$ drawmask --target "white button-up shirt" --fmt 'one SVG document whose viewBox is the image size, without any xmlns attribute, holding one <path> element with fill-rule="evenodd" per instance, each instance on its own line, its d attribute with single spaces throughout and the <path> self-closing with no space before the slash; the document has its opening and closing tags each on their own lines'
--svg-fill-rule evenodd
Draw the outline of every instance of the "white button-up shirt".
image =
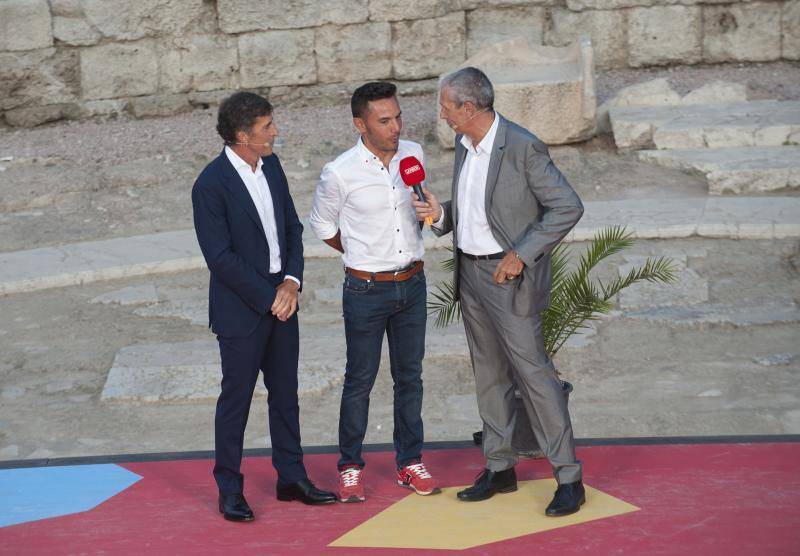
<svg viewBox="0 0 800 556">
<path fill-rule="evenodd" d="M 468 150 L 459 174 L 457 207 L 458 213 L 457 237 L 458 246 L 463 252 L 474 255 L 488 255 L 504 251 L 495 239 L 489 225 L 485 209 L 486 205 L 485 196 L 488 172 L 492 149 L 499 124 L 499 117 L 495 114 L 493 124 L 478 145 L 474 148 L 471 140 L 465 134 L 461 138 L 461 143 Z"/>
<path fill-rule="evenodd" d="M 310 218 L 310 226 L 317 238 L 324 240 L 333 238 L 339 229 L 344 252 L 342 259 L 346 267 L 370 272 L 389 271 L 401 269 L 422 258 L 424 251 L 421 233 L 411 201 L 411 189 L 404 184 L 399 172 L 399 163 L 402 158 L 414 156 L 424 164 L 423 151 L 419 144 L 410 141 L 400 140 L 397 152 L 387 167 L 359 140 L 355 146 L 324 166 L 314 197 Z"/>
<path fill-rule="evenodd" d="M 230 147 L 226 146 L 224 150 L 229 160 L 241 178 L 255 206 L 264 230 L 269 249 L 270 260 L 269 265 L 269 273 L 273 274 L 281 271 L 282 265 L 273 202 L 268 183 L 262 169 L 263 163 L 262 158 L 258 158 L 257 166 L 254 173 L 249 164 L 236 154 Z M 299 284 L 300 280 L 292 276 L 286 276 Z"/>
</svg>

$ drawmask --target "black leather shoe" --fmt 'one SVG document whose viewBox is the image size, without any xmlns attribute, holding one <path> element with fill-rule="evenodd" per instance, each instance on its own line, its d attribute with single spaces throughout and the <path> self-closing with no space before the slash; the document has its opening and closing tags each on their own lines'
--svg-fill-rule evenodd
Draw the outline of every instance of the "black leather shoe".
<svg viewBox="0 0 800 556">
<path fill-rule="evenodd" d="M 320 490 L 316 487 L 307 478 L 294 483 L 279 485 L 276 488 L 277 499 L 281 501 L 287 501 L 298 500 L 309 505 L 319 505 L 332 503 L 336 501 L 336 495 L 332 492 Z"/>
<path fill-rule="evenodd" d="M 470 487 L 457 493 L 457 499 L 464 501 L 479 501 L 488 499 L 497 493 L 509 493 L 517 490 L 517 481 L 514 467 L 496 473 L 485 468 L 477 478 L 474 484 Z"/>
<path fill-rule="evenodd" d="M 243 495 L 239 493 L 226 495 L 219 494 L 219 510 L 223 515 L 226 520 L 240 522 L 253 521 L 254 515 Z"/>
<path fill-rule="evenodd" d="M 580 480 L 575 482 L 559 485 L 551 502 L 548 506 L 545 512 L 547 516 L 555 517 L 569 515 L 578 512 L 581 505 L 585 503 L 585 489 Z"/>
</svg>

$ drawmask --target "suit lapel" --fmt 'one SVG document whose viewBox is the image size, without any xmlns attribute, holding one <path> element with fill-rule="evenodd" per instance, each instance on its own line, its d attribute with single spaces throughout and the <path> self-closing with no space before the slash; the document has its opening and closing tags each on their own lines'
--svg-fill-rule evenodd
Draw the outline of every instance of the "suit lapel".
<svg viewBox="0 0 800 556">
<path fill-rule="evenodd" d="M 266 235 L 260 217 L 248 190 L 238 173 L 228 158 L 224 150 L 221 155 L 223 172 L 225 180 L 224 182 L 236 201 L 243 207 L 245 211 L 257 226 L 261 232 L 264 239 L 266 242 Z"/>
<path fill-rule="evenodd" d="M 457 208 L 458 206 L 458 194 L 460 175 L 466 157 L 467 151 L 461 142 L 461 134 L 456 139 L 455 164 L 453 174 L 451 210 L 452 216 L 454 234 L 456 229 L 456 224 L 458 220 Z"/>
<path fill-rule="evenodd" d="M 490 214 L 490 206 L 492 195 L 496 185 L 500 167 L 502 160 L 506 141 L 507 121 L 498 112 L 495 117 L 499 117 L 499 121 L 493 145 L 488 171 L 485 192 L 485 209 L 487 216 Z"/>
</svg>

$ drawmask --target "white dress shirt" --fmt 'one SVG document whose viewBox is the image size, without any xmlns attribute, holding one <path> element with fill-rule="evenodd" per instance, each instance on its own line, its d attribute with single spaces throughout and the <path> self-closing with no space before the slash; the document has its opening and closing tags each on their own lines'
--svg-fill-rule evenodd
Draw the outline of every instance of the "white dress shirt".
<svg viewBox="0 0 800 556">
<path fill-rule="evenodd" d="M 467 151 L 464 162 L 461 167 L 458 184 L 458 192 L 457 207 L 458 215 L 457 234 L 458 248 L 471 255 L 486 255 L 502 252 L 502 248 L 493 236 L 485 211 L 486 205 L 485 195 L 488 172 L 492 149 L 499 124 L 499 117 L 495 114 L 493 123 L 487 133 L 475 148 L 467 135 L 462 135 L 461 142 Z"/>
<path fill-rule="evenodd" d="M 324 240 L 333 238 L 339 229 L 344 252 L 342 259 L 346 267 L 370 272 L 389 271 L 401 269 L 422 258 L 424 251 L 421 233 L 411 201 L 411 188 L 405 186 L 399 173 L 399 163 L 402 158 L 414 156 L 424 164 L 422 148 L 418 143 L 400 140 L 397 152 L 387 168 L 359 139 L 357 144 L 324 167 L 314 196 L 310 219 L 311 228 L 317 238 Z"/>
<path fill-rule="evenodd" d="M 264 230 L 269 249 L 269 273 L 274 274 L 280 272 L 282 267 L 274 209 L 272 198 L 268 183 L 262 169 L 263 163 L 262 158 L 258 158 L 257 166 L 254 173 L 249 164 L 236 154 L 230 147 L 226 146 L 224 150 L 229 160 L 234 167 L 244 183 L 257 211 Z M 287 275 L 286 277 L 300 284 L 299 278 Z"/>
</svg>

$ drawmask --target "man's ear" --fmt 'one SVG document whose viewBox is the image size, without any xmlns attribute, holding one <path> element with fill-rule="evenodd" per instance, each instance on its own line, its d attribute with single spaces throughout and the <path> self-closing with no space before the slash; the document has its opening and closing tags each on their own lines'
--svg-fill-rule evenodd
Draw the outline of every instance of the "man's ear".
<svg viewBox="0 0 800 556">
<path fill-rule="evenodd" d="M 363 119 L 359 117 L 355 117 L 354 119 L 353 117 L 353 122 L 358 131 L 362 134 L 366 133 L 367 129 L 366 127 Z"/>
<path fill-rule="evenodd" d="M 239 143 L 247 143 L 249 138 L 247 133 L 242 130 L 240 130 L 235 133 L 236 142 Z"/>
</svg>

